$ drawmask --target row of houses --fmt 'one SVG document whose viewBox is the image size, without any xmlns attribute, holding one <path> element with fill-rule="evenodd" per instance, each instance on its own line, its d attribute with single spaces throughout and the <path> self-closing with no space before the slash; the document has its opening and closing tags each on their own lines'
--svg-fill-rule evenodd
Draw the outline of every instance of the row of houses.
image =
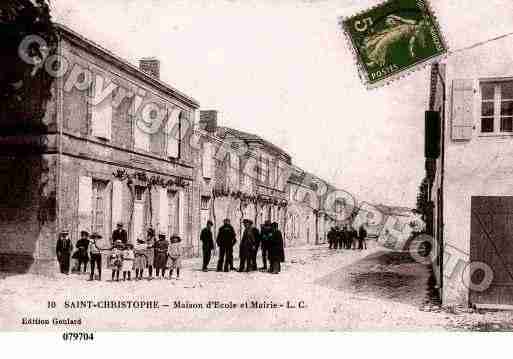
<svg viewBox="0 0 513 359">
<path fill-rule="evenodd" d="M 433 236 L 434 252 L 432 258 L 443 305 L 454 305 L 501 308 L 511 308 L 513 300 L 513 85 L 512 38 L 507 36 L 453 53 L 445 60 L 431 66 L 429 104 L 426 114 L 426 162 L 427 231 Z"/>
<path fill-rule="evenodd" d="M 45 273 L 56 272 L 55 245 L 59 231 L 69 230 L 73 241 L 77 240 L 81 230 L 100 233 L 104 237 L 102 245 L 108 249 L 112 231 L 118 222 L 123 222 L 131 242 L 143 236 L 149 226 L 161 233 L 181 235 L 188 256 L 200 255 L 199 232 L 209 218 L 217 229 L 225 218 L 229 218 L 240 237 L 242 218 L 251 218 L 257 226 L 267 220 L 278 221 L 284 233 L 287 246 L 326 242 L 326 233 L 335 222 L 334 213 L 323 209 L 322 196 L 333 186 L 293 165 L 291 156 L 282 149 L 257 135 L 224 126 L 218 122 L 218 112 L 214 110 L 201 110 L 199 101 L 160 81 L 160 62 L 154 58 L 143 58 L 136 67 L 69 28 L 59 25 L 57 29 L 59 36 L 57 52 L 39 71 L 51 71 L 55 78 L 51 90 L 52 95 L 43 114 L 26 119 L 12 111 L 0 111 L 3 129 L 0 138 L 0 270 Z M 23 89 L 32 97 L 37 97 L 38 88 Z M 28 106 L 26 101 L 19 106 Z"/>
</svg>

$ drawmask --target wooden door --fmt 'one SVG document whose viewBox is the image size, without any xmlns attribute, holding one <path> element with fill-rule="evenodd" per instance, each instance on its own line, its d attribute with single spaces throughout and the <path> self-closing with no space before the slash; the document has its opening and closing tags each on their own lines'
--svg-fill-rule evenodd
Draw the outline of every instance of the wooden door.
<svg viewBox="0 0 513 359">
<path fill-rule="evenodd" d="M 493 279 L 488 288 L 483 291 L 474 290 L 470 287 L 470 304 L 499 304 L 513 305 L 513 197 L 474 196 L 471 200 L 471 231 L 470 258 L 471 262 L 484 262 L 492 269 Z M 481 283 L 485 274 L 483 270 L 476 270 L 471 282 L 477 284 Z"/>
</svg>

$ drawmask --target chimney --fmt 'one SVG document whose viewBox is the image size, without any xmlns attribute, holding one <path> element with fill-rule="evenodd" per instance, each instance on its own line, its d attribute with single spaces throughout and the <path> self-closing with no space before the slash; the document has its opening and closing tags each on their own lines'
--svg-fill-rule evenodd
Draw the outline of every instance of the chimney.
<svg viewBox="0 0 513 359">
<path fill-rule="evenodd" d="M 139 69 L 149 75 L 157 79 L 160 79 L 160 62 L 157 58 L 153 57 L 149 57 L 147 58 L 143 58 L 139 60 Z"/>
<path fill-rule="evenodd" d="M 216 110 L 201 110 L 200 113 L 199 127 L 204 130 L 208 132 L 215 132 L 217 128 L 217 117 L 218 111 Z"/>
</svg>

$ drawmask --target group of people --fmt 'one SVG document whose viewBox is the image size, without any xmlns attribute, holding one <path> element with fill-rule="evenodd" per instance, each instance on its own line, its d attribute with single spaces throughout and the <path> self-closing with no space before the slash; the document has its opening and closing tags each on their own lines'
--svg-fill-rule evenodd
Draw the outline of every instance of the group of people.
<svg viewBox="0 0 513 359">
<path fill-rule="evenodd" d="M 342 227 L 336 226 L 331 228 L 327 235 L 329 245 L 329 249 L 361 249 L 359 250 L 367 249 L 366 239 L 367 235 L 367 231 L 363 225 L 360 226 L 358 230 L 349 227 L 346 225 Z"/>
<path fill-rule="evenodd" d="M 257 255 L 260 248 L 262 259 L 262 270 L 268 270 L 270 273 L 277 274 L 281 271 L 281 263 L 285 261 L 283 237 L 277 222 L 266 221 L 259 230 L 254 225 L 253 221 L 244 218 L 243 223 L 244 229 L 239 246 L 239 272 L 248 272 L 257 270 Z M 223 224 L 219 229 L 215 242 L 219 249 L 219 256 L 217 264 L 217 272 L 228 272 L 235 269 L 233 263 L 233 248 L 237 242 L 236 233 L 229 219 L 224 219 Z M 203 271 L 207 271 L 214 245 L 213 233 L 212 232 L 213 223 L 208 221 L 205 228 L 201 232 L 200 239 L 202 243 L 203 257 Z M 269 260 L 269 268 L 267 265 Z"/>
<path fill-rule="evenodd" d="M 145 238 L 137 238 L 136 244 L 129 243 L 127 233 L 120 221 L 112 234 L 111 241 L 109 248 L 101 248 L 98 241 L 102 239 L 101 235 L 97 233 L 90 234 L 86 231 L 81 231 L 80 238 L 77 242 L 75 252 L 73 252 L 73 245 L 69 237 L 69 231 L 62 231 L 57 242 L 56 251 L 61 273 L 69 274 L 70 266 L 70 259 L 75 259 L 77 263 L 76 268 L 79 272 L 86 272 L 88 263 L 90 263 L 90 280 L 95 280 L 95 268 L 98 273 L 97 279 L 101 281 L 102 269 L 102 252 L 108 254 L 108 266 L 112 271 L 112 281 L 119 281 L 121 272 L 123 280 L 131 280 L 133 271 L 135 271 L 135 280 L 141 280 L 146 269 L 148 269 L 148 279 L 153 279 L 153 269 L 155 269 L 155 278 L 165 277 L 167 268 L 169 268 L 169 280 L 176 268 L 176 279 L 179 279 L 180 274 L 182 251 L 180 244 L 181 240 L 178 235 L 172 235 L 167 242 L 165 233 L 160 233 L 156 239 L 154 229 L 148 228 Z"/>
<path fill-rule="evenodd" d="M 121 221 L 112 233 L 110 244 L 107 249 L 100 246 L 102 236 L 97 233 L 90 233 L 84 230 L 80 234 L 80 238 L 76 243 L 75 251 L 69 235 L 69 231 L 62 231 L 59 236 L 56 247 L 56 251 L 61 273 L 69 274 L 71 258 L 76 260 L 75 271 L 86 273 L 88 264 L 90 264 L 90 280 L 101 280 L 102 272 L 102 253 L 107 253 L 108 267 L 112 270 L 111 275 L 112 281 L 120 281 L 120 274 L 123 280 L 131 281 L 133 270 L 135 274 L 135 280 L 142 280 L 146 268 L 148 272 L 148 279 L 159 278 L 165 278 L 168 267 L 170 280 L 176 269 L 176 280 L 180 277 L 182 250 L 180 244 L 181 240 L 178 235 L 172 235 L 168 242 L 165 233 L 160 233 L 157 239 L 153 228 L 148 228 L 145 238 L 137 238 L 134 244 L 128 242 L 128 235 Z M 278 227 L 278 223 L 267 221 L 258 230 L 250 219 L 243 219 L 244 230 L 240 243 L 239 259 L 240 258 L 239 272 L 257 270 L 257 253 L 261 250 L 263 265 L 262 269 L 277 275 L 281 270 L 281 263 L 285 261 L 283 236 Z M 229 219 L 225 219 L 217 234 L 216 243 L 219 249 L 219 259 L 217 265 L 217 271 L 227 271 L 234 270 L 233 259 L 233 247 L 237 242 L 236 233 Z M 207 271 L 211 256 L 215 246 L 212 232 L 213 222 L 209 220 L 200 235 L 203 252 L 203 271 Z M 267 265 L 269 260 L 269 270 Z"/>
</svg>

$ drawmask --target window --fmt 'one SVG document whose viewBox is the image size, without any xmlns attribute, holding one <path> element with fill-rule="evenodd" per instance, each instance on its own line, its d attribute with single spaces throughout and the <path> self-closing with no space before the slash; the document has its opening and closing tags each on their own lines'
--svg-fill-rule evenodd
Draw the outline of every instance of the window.
<svg viewBox="0 0 513 359">
<path fill-rule="evenodd" d="M 134 129 L 134 145 L 136 149 L 138 149 L 146 151 L 150 151 L 150 144 L 151 134 L 147 131 L 141 128 L 143 126 L 138 123 L 137 118 L 136 116 L 135 118 Z"/>
<path fill-rule="evenodd" d="M 214 151 L 213 144 L 209 142 L 205 142 L 203 146 L 202 163 L 202 169 L 203 177 L 206 178 L 213 178 L 214 162 Z"/>
<path fill-rule="evenodd" d="M 168 157 L 173 158 L 178 158 L 179 156 L 180 139 L 181 135 L 181 130 L 180 126 L 182 121 L 183 113 L 179 108 L 173 108 L 169 113 L 168 117 L 167 128 L 167 137 L 166 152 Z"/>
<path fill-rule="evenodd" d="M 104 181 L 92 179 L 92 228 L 93 232 L 97 232 L 103 236 L 105 236 L 106 232 L 106 225 L 105 221 L 106 217 L 106 191 L 107 183 Z"/>
<path fill-rule="evenodd" d="M 207 210 L 209 209 L 210 197 L 211 196 L 201 196 L 201 210 Z"/>
<path fill-rule="evenodd" d="M 179 227 L 180 223 L 179 219 L 180 213 L 180 200 L 179 195 L 177 191 L 168 191 L 168 207 L 169 205 L 168 214 L 168 235 L 170 236 L 174 234 L 180 234 L 180 229 Z"/>
<path fill-rule="evenodd" d="M 111 140 L 112 114 L 112 105 L 113 91 L 104 91 L 108 94 L 102 98 L 99 93 L 97 99 L 95 93 L 103 86 L 103 81 L 99 81 L 98 78 L 95 82 L 95 86 L 91 88 L 92 95 L 95 100 L 95 103 L 91 105 L 91 115 L 92 135 L 99 138 L 107 140 Z"/>
<path fill-rule="evenodd" d="M 481 84 L 481 133 L 513 133 L 513 81 L 504 81 L 502 82 L 485 82 Z"/>
<path fill-rule="evenodd" d="M 143 201 L 144 194 L 145 188 L 142 186 L 136 186 L 135 189 L 135 199 L 138 201 Z"/>
</svg>

